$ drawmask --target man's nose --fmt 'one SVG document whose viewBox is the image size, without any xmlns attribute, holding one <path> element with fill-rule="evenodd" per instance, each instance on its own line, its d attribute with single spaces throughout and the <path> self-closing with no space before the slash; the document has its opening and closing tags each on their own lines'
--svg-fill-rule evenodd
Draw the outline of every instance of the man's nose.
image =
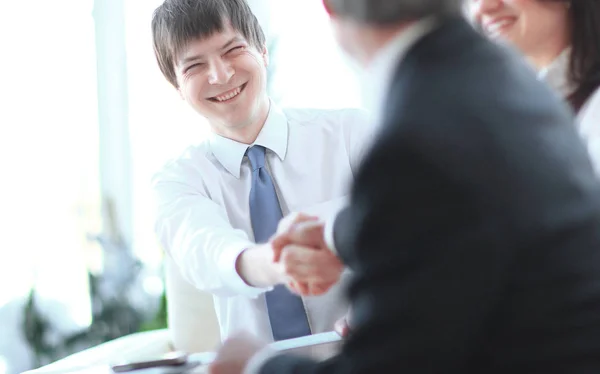
<svg viewBox="0 0 600 374">
<path fill-rule="evenodd" d="M 210 63 L 210 70 L 208 80 L 210 84 L 224 84 L 228 83 L 231 78 L 235 73 L 233 67 L 227 62 L 220 59 L 214 61 Z"/>
</svg>

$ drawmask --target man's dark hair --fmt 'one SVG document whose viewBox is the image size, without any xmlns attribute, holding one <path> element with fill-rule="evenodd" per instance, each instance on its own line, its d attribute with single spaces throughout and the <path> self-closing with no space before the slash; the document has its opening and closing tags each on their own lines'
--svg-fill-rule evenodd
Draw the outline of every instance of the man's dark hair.
<svg viewBox="0 0 600 374">
<path fill-rule="evenodd" d="M 459 14 L 461 9 L 461 0 L 326 0 L 325 2 L 330 11 L 340 16 L 352 19 L 358 22 L 367 24 L 384 26 L 407 21 L 411 21 L 433 15 L 438 15 L 442 16 Z"/>
<path fill-rule="evenodd" d="M 249 44 L 261 51 L 265 45 L 265 35 L 257 20 L 245 0 L 165 0 L 163 4 L 154 11 L 152 22 L 152 32 L 154 52 L 159 66 L 164 76 L 174 87 L 178 87 L 175 69 L 175 60 L 191 41 L 204 39 L 224 30 L 229 25 L 246 39 Z"/>
</svg>

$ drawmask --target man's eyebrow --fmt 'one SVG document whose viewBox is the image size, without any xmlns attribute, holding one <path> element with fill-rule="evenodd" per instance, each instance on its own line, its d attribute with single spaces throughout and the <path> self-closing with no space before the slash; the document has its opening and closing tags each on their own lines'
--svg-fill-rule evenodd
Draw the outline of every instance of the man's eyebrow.
<svg viewBox="0 0 600 374">
<path fill-rule="evenodd" d="M 190 62 L 202 59 L 205 56 L 201 54 L 196 54 L 198 55 L 194 55 L 186 57 L 181 60 L 179 64 L 180 66 Z M 227 49 L 229 47 L 233 44 L 239 42 L 244 41 L 245 39 L 239 36 L 235 36 L 227 42 L 221 47 L 221 50 Z"/>
<path fill-rule="evenodd" d="M 190 62 L 201 59 L 204 56 L 200 55 L 194 55 L 186 57 L 179 61 L 179 66 L 182 66 Z"/>
<path fill-rule="evenodd" d="M 223 45 L 221 49 L 223 50 L 226 49 L 233 44 L 237 42 L 245 41 L 243 40 L 245 39 L 239 36 L 236 36 Z"/>
</svg>

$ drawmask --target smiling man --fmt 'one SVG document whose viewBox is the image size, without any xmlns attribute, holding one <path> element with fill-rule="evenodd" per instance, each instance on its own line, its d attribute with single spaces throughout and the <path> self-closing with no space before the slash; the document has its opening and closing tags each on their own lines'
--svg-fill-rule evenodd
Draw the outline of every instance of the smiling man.
<svg viewBox="0 0 600 374">
<path fill-rule="evenodd" d="M 249 330 L 267 341 L 280 340 L 333 330 L 335 324 L 347 311 L 340 280 L 343 267 L 337 257 L 330 252 L 289 248 L 278 263 L 274 262 L 271 241 L 280 219 L 291 211 L 302 211 L 317 217 L 329 215 L 344 203 L 348 188 L 369 135 L 364 115 L 357 110 L 280 109 L 270 100 L 267 93 L 267 68 L 269 61 L 263 31 L 244 0 L 166 0 L 155 12 L 152 24 L 155 55 L 165 77 L 193 109 L 208 121 L 212 134 L 209 139 L 190 148 L 156 175 L 154 181 L 157 204 L 156 231 L 164 248 L 174 261 L 183 277 L 198 289 L 212 293 L 223 339 L 240 330 Z M 303 290 L 304 298 L 292 293 L 290 289 Z"/>
</svg>

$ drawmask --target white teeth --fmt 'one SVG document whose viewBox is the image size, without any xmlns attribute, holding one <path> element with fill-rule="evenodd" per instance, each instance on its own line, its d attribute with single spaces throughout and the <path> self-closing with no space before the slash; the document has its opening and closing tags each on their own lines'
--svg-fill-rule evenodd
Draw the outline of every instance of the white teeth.
<svg viewBox="0 0 600 374">
<path fill-rule="evenodd" d="M 512 23 L 512 20 L 501 20 L 496 22 L 495 22 L 488 26 L 487 29 L 488 33 L 493 34 L 497 33 L 499 31 L 504 27 Z"/>
<path fill-rule="evenodd" d="M 241 87 L 239 87 L 237 88 L 231 92 L 225 95 L 217 96 L 216 99 L 217 100 L 220 102 L 224 101 L 229 100 L 238 95 L 241 91 Z"/>
</svg>

